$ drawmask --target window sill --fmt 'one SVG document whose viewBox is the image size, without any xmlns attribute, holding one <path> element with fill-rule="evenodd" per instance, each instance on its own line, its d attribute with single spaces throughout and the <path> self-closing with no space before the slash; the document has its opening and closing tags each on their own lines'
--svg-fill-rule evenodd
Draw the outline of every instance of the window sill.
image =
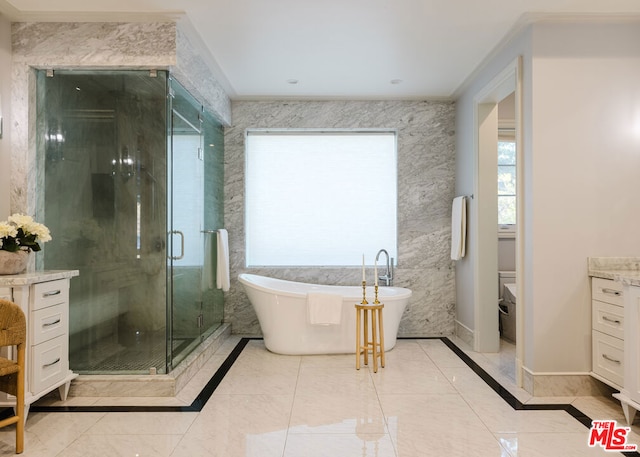
<svg viewBox="0 0 640 457">
<path fill-rule="evenodd" d="M 514 230 L 503 230 L 499 229 L 498 232 L 498 239 L 515 239 L 516 237 L 516 231 Z"/>
</svg>

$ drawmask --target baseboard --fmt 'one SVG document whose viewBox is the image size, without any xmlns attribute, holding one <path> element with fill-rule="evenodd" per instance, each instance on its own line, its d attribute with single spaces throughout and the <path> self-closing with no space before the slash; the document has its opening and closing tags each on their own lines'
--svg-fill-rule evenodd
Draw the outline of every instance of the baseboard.
<svg viewBox="0 0 640 457">
<path fill-rule="evenodd" d="M 469 328 L 457 320 L 455 322 L 455 335 L 470 347 L 473 348 L 474 346 L 474 331 Z"/>
<path fill-rule="evenodd" d="M 565 396 L 569 397 L 578 396 L 597 396 L 610 395 L 610 390 L 601 382 L 594 378 L 588 373 L 537 373 L 533 372 L 526 367 L 522 367 L 523 383 L 523 388 L 530 394 L 536 397 L 544 397 Z"/>
</svg>

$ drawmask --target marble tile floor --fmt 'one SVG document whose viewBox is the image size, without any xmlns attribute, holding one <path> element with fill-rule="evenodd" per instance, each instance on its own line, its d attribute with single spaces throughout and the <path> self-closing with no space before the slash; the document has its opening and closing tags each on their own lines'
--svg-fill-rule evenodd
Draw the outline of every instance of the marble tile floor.
<svg viewBox="0 0 640 457">
<path fill-rule="evenodd" d="M 232 335 L 177 398 L 70 398 L 64 403 L 49 395 L 34 405 L 26 423 L 25 456 L 161 456 L 184 457 L 216 456 L 339 457 L 375 456 L 379 457 L 470 456 L 530 457 L 622 455 L 587 446 L 589 429 L 579 419 L 613 419 L 624 425 L 624 418 L 619 403 L 607 397 L 582 397 L 547 400 L 533 398 L 509 381 L 509 369 L 499 365 L 501 359 L 508 363 L 509 356 L 475 354 L 455 339 L 400 339 L 393 350 L 388 352 L 386 366 L 375 373 L 367 366 L 357 372 L 353 355 L 311 356 L 282 356 L 267 352 L 261 340 L 244 340 Z M 228 370 L 208 399 L 195 407 L 202 389 L 221 367 Z M 0 430 L 0 455 L 12 455 L 14 451 L 14 429 L 8 427 Z M 628 443 L 640 444 L 640 421 L 635 422 Z M 238 343 L 246 345 L 232 365 L 227 359 Z M 490 373 L 489 384 L 476 373 Z M 541 403 L 571 411 L 549 409 Z"/>
</svg>

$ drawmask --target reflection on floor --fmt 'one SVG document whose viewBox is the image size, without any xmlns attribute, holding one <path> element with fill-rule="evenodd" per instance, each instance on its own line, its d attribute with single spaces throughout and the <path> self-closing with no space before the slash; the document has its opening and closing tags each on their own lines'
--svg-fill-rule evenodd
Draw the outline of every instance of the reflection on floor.
<svg viewBox="0 0 640 457">
<path fill-rule="evenodd" d="M 505 378 L 509 380 L 511 384 L 516 384 L 515 373 L 515 368 L 516 346 L 512 343 L 503 339 L 500 339 L 500 348 L 498 353 L 489 353 L 475 354 L 484 359 L 476 360 L 482 367 L 491 367 L 499 373 Z"/>
<path fill-rule="evenodd" d="M 232 336 L 176 399 L 71 398 L 63 403 L 50 396 L 39 402 L 40 412 L 31 412 L 26 425 L 26 456 L 182 456 L 267 457 L 363 456 L 392 457 L 456 456 L 500 457 L 618 455 L 587 444 L 589 429 L 565 410 L 518 410 L 508 403 L 469 366 L 478 364 L 502 386 L 503 393 L 525 406 L 543 403 L 566 403 L 593 419 L 612 419 L 623 425 L 624 418 L 619 403 L 607 397 L 584 397 L 553 399 L 537 399 L 514 387 L 510 370 L 500 366 L 500 357 L 473 353 L 452 337 L 453 347 L 438 339 L 400 339 L 395 348 L 387 353 L 386 366 L 375 373 L 367 366 L 357 372 L 353 355 L 312 356 L 281 356 L 266 351 L 261 340 L 249 340 L 239 355 L 208 400 L 197 408 L 193 408 L 194 400 L 241 339 Z M 13 455 L 13 429 L 0 429 L 0 455 Z M 113 411 L 113 405 L 142 405 L 133 412 Z M 629 443 L 640 443 L 640 426 L 633 425 Z M 68 412 L 45 412 L 48 406 L 69 406 Z M 162 412 L 155 407 L 162 405 L 170 406 Z"/>
</svg>

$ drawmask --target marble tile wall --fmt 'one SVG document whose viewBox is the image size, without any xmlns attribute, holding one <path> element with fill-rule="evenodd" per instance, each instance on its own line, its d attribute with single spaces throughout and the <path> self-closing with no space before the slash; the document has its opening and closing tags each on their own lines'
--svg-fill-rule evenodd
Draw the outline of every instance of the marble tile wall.
<svg viewBox="0 0 640 457">
<path fill-rule="evenodd" d="M 237 278 L 238 274 L 248 271 L 284 279 L 316 283 L 348 285 L 359 284 L 359 268 L 252 268 L 248 270 L 245 265 L 244 214 L 244 133 L 247 128 L 392 128 L 398 130 L 398 267 L 395 273 L 395 285 L 412 289 L 413 296 L 400 324 L 399 335 L 406 336 L 450 335 L 454 332 L 455 303 L 454 268 L 450 256 L 450 218 L 455 179 L 454 102 L 444 101 L 237 101 L 232 103 L 232 126 L 225 129 L 225 223 L 230 239 L 231 291 L 226 295 L 225 312 L 234 333 L 260 334 L 257 318 Z"/>
<path fill-rule="evenodd" d="M 202 51 L 193 43 L 198 41 L 188 32 L 178 27 L 176 31 L 176 64 L 171 69 L 172 75 L 193 95 L 205 106 L 206 110 L 214 114 L 223 124 L 228 125 L 231 121 L 231 107 L 229 98 L 220 84 L 215 78 L 202 57 Z"/>
<path fill-rule="evenodd" d="M 37 171 L 35 139 L 35 78 L 32 68 L 101 68 L 105 69 L 144 68 L 168 69 L 185 79 L 186 84 L 204 104 L 219 116 L 222 123 L 229 124 L 230 101 L 215 79 L 189 38 L 172 22 L 150 23 L 43 23 L 12 23 L 12 120 L 11 131 L 12 151 L 11 160 L 12 172 L 10 206 L 12 212 L 25 212 L 33 214 L 37 212 Z"/>
<path fill-rule="evenodd" d="M 192 40 L 189 33 L 181 30 L 179 24 L 172 22 L 142 23 L 12 23 L 11 28 L 12 54 L 12 72 L 11 104 L 12 110 L 11 137 L 11 158 L 10 211 L 27 213 L 42 217 L 44 209 L 44 163 L 36 157 L 36 73 L 33 69 L 148 69 L 169 70 L 197 98 L 225 124 L 230 123 L 230 100 L 215 79 L 200 49 L 196 49 L 197 40 Z M 139 278 L 131 277 L 128 269 L 122 269 L 114 273 L 111 280 L 122 287 Z M 117 302 L 108 296 L 107 303 L 113 306 Z M 93 308 L 102 309 L 99 302 L 95 302 Z M 163 310 L 157 317 L 164 319 L 165 315 Z M 164 135 L 166 131 L 162 124 L 160 134 Z M 86 323 L 95 331 L 94 323 Z M 42 254 L 37 259 L 42 265 Z"/>
</svg>

